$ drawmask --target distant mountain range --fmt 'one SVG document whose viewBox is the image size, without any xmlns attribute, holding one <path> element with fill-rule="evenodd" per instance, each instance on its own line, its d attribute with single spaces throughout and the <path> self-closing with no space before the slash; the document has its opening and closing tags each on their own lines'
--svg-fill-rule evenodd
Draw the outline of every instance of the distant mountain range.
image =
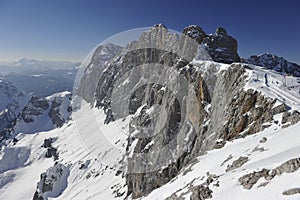
<svg viewBox="0 0 300 200">
<path fill-rule="evenodd" d="M 267 53 L 266 53 L 256 56 L 258 55 L 253 55 L 248 58 L 244 59 L 242 59 L 242 62 L 248 63 L 259 66 L 266 67 L 267 69 L 271 69 L 276 71 L 287 75 L 291 75 L 295 76 L 300 77 L 300 67 L 298 64 L 287 61 L 285 58 L 275 55 Z"/>
<path fill-rule="evenodd" d="M 37 68 L 42 69 L 40 68 L 45 68 L 47 69 L 51 67 L 53 69 L 61 69 L 74 68 L 76 65 L 77 67 L 81 64 L 79 62 L 61 61 L 41 60 L 35 59 L 23 58 L 19 60 L 12 63 L 12 66 L 26 68 Z"/>
<path fill-rule="evenodd" d="M 0 78 L 2 75 L 2 79 L 9 81 L 14 85 L 19 88 L 28 93 L 32 93 L 39 96 L 43 97 L 48 96 L 54 93 L 65 91 L 72 91 L 74 82 L 80 63 L 69 62 L 65 61 L 48 61 L 32 59 L 26 59 L 24 58 L 12 63 L 8 65 L 4 65 L 0 66 Z"/>
</svg>

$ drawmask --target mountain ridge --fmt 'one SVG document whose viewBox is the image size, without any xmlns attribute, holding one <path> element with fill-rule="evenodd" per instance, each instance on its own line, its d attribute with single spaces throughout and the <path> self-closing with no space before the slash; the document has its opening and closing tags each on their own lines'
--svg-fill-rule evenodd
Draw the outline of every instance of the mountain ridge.
<svg viewBox="0 0 300 200">
<path fill-rule="evenodd" d="M 191 26 L 181 35 L 170 34 L 164 25 L 160 24 L 143 33 L 139 39 L 122 48 L 112 44 L 98 46 L 90 59 L 82 69 L 83 73 L 73 94 L 72 105 L 72 113 L 60 113 L 69 108 L 70 93 L 66 93 L 45 98 L 32 97 L 19 124 L 23 124 L 24 120 L 36 122 L 35 112 L 54 119 L 51 123 L 57 127 L 46 131 L 36 131 L 32 134 L 21 133 L 22 127 L 17 130 L 13 138 L 8 139 L 0 158 L 0 177 L 0 199 L 7 199 L 13 191 L 17 191 L 15 199 L 25 198 L 37 200 L 58 199 L 164 199 L 168 200 L 183 199 L 199 200 L 208 199 L 247 199 L 271 197 L 271 199 L 298 198 L 296 180 L 300 177 L 299 146 L 300 97 L 299 88 L 299 79 L 294 76 L 284 76 L 264 66 L 257 66 L 252 63 L 233 62 L 237 57 L 237 45 L 224 28 L 217 28 L 215 35 L 208 35 L 199 27 Z M 8 156 L 13 160 L 19 158 L 18 162 L 8 162 Z M 69 118 L 62 122 L 59 117 Z M 226 48 L 221 52 L 219 47 Z M 38 122 L 34 127 L 40 127 Z"/>
<path fill-rule="evenodd" d="M 268 53 L 264 53 L 257 56 L 258 55 L 253 55 L 248 58 L 242 59 L 242 62 L 248 63 L 264 67 L 280 72 L 284 74 L 291 75 L 295 76 L 300 77 L 300 67 L 298 64 L 291 62 L 290 62 L 284 58 L 273 54 Z"/>
</svg>

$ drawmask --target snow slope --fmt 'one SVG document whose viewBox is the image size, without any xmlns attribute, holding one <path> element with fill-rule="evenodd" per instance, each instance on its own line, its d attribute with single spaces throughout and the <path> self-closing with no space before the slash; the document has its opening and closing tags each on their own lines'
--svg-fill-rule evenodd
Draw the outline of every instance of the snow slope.
<svg viewBox="0 0 300 200">
<path fill-rule="evenodd" d="M 249 65 L 250 69 L 247 70 L 249 78 L 245 90 L 251 89 L 257 90 L 261 92 L 265 95 L 273 99 L 277 99 L 279 102 L 284 103 L 291 107 L 292 109 L 296 110 L 300 110 L 300 78 L 292 76 L 284 76 L 276 72 L 261 68 L 261 66 Z"/>
<path fill-rule="evenodd" d="M 213 185 L 212 190 L 213 190 L 212 199 L 232 200 L 233 199 L 243 199 L 247 200 L 254 199 L 300 199 L 300 194 L 291 197 L 282 195 L 282 191 L 295 187 L 299 187 L 300 174 L 300 170 L 290 174 L 284 174 L 273 179 L 264 187 L 259 187 L 260 183 L 266 182 L 263 178 L 250 190 L 245 189 L 239 184 L 238 179 L 242 176 L 248 173 L 266 168 L 272 169 L 278 166 L 285 161 L 295 158 L 299 158 L 300 142 L 300 123 L 285 129 L 279 129 L 279 125 L 274 124 L 269 128 L 262 132 L 241 139 L 235 140 L 227 144 L 221 149 L 209 151 L 206 155 L 198 157 L 196 162 L 188 167 L 169 183 L 155 190 L 144 199 L 164 199 L 170 196 L 176 191 L 177 197 L 184 193 L 188 200 L 191 194 L 187 188 L 204 183 L 208 177 L 207 173 L 219 176 L 218 180 L 219 186 Z M 248 157 L 249 161 L 241 167 L 232 171 L 226 172 L 227 165 L 231 164 L 235 160 L 242 156 Z M 268 140 L 264 143 L 260 142 L 264 137 Z M 262 152 L 254 149 L 265 148 Z M 226 160 L 229 156 L 233 158 L 227 161 Z"/>
<path fill-rule="evenodd" d="M 126 188 L 124 187 L 125 179 L 120 176 L 115 176 L 117 169 L 117 161 L 115 166 L 102 162 L 98 162 L 97 157 L 91 154 L 92 149 L 84 144 L 78 132 L 78 127 L 75 122 L 70 122 L 62 127 L 46 132 L 41 132 L 34 134 L 19 134 L 16 138 L 20 141 L 15 144 L 11 143 L 2 150 L 2 159 L 0 162 L 1 166 L 7 166 L 5 171 L 0 169 L 1 174 L 0 195 L 0 199 L 31 199 L 36 189 L 36 185 L 39 180 L 39 176 L 55 163 L 51 158 L 45 159 L 46 150 L 41 147 L 45 138 L 57 138 L 53 145 L 59 152 L 59 158 L 58 162 L 62 163 L 68 166 L 70 171 L 67 181 L 67 187 L 57 199 L 113 199 L 115 195 L 113 191 L 119 189 L 119 191 L 125 194 Z M 85 103 L 78 113 L 74 113 L 73 117 L 78 114 L 82 117 L 83 121 L 80 118 L 82 125 L 90 125 L 85 130 L 91 133 L 97 133 L 99 129 L 97 122 L 90 123 L 90 116 L 94 114 L 89 105 Z M 21 163 L 12 164 L 4 157 L 9 157 L 17 159 L 17 157 L 25 157 Z M 26 156 L 21 156 L 21 153 L 15 151 L 22 148 L 29 148 L 29 151 L 26 151 Z M 108 128 L 109 135 L 116 133 L 115 127 Z M 115 150 L 114 154 L 105 155 L 107 158 L 118 156 Z M 79 169 L 83 163 L 88 163 L 86 168 Z M 18 193 L 12 196 L 17 187 Z M 101 150 L 105 151 L 107 146 L 103 146 Z M 122 127 L 122 122 L 115 122 L 120 124 Z M 108 139 L 113 141 L 114 137 Z M 100 118 L 104 117 L 103 113 Z M 125 142 L 123 140 L 120 144 Z M 114 185 L 116 186 L 111 189 Z"/>
</svg>

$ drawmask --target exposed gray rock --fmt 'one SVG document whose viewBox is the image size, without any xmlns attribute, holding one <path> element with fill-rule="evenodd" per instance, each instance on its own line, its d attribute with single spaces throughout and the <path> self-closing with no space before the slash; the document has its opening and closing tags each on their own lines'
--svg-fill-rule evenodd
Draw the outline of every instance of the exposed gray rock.
<svg viewBox="0 0 300 200">
<path fill-rule="evenodd" d="M 24 106 L 20 108 L 19 107 L 20 111 L 16 116 L 0 133 L 0 143 L 3 137 L 7 139 L 14 138 L 19 132 L 18 128 L 20 128 L 19 124 L 27 123 L 29 128 L 23 128 L 22 133 L 33 133 L 41 131 L 47 131 L 56 127 L 60 127 L 68 120 L 70 115 L 72 111 L 71 102 L 71 92 L 65 92 L 54 94 L 49 97 L 43 97 L 34 96 L 28 97 L 28 102 L 26 101 Z M 39 123 L 41 124 L 38 126 L 30 126 L 36 119 L 44 121 Z M 48 120 L 53 122 L 53 127 L 49 122 L 48 124 Z M 43 116 L 48 114 L 49 118 L 48 119 Z"/>
<path fill-rule="evenodd" d="M 38 96 L 33 96 L 30 100 L 28 104 L 26 105 L 21 114 L 21 116 L 24 121 L 24 122 L 29 123 L 34 121 L 33 117 L 36 116 L 43 114 L 45 110 L 46 110 L 49 108 L 49 104 L 48 101 L 43 98 L 37 97 Z"/>
<path fill-rule="evenodd" d="M 294 188 L 287 190 L 282 193 L 284 195 L 290 195 L 299 194 L 300 192 L 300 188 Z"/>
<path fill-rule="evenodd" d="M 284 112 L 282 118 L 282 124 L 287 126 L 284 127 L 298 123 L 300 120 L 300 113 L 297 111 L 295 110 L 291 112 Z"/>
<path fill-rule="evenodd" d="M 269 183 L 270 182 L 265 181 L 267 182 L 264 182 L 258 185 L 258 188 L 267 186 Z"/>
<path fill-rule="evenodd" d="M 290 109 L 287 105 L 283 104 L 282 104 L 278 106 L 276 106 L 276 107 L 272 109 L 272 114 L 274 115 L 288 111 Z"/>
<path fill-rule="evenodd" d="M 133 150 L 134 154 L 128 161 L 128 167 L 129 171 L 133 171 L 144 165 L 140 163 L 151 163 L 159 168 L 162 157 L 157 154 L 146 154 L 156 149 L 160 149 L 175 140 L 174 147 L 170 148 L 174 152 L 180 152 L 178 158 L 166 167 L 157 171 L 146 173 L 130 173 L 126 176 L 128 191 L 134 198 L 142 196 L 149 193 L 154 189 L 166 183 L 174 177 L 175 177 L 179 170 L 195 157 L 202 154 L 206 151 L 215 147 L 217 141 L 222 138 L 224 140 L 231 140 L 238 137 L 243 132 L 242 136 L 255 133 L 264 129 L 263 123 L 272 121 L 274 111 L 271 111 L 275 101 L 268 99 L 258 92 L 252 90 L 244 91 L 242 87 L 244 83 L 245 75 L 244 65 L 236 64 L 232 64 L 229 69 L 219 74 L 217 80 L 211 87 L 211 92 L 209 92 L 206 82 L 206 77 L 202 78 L 201 74 L 193 73 L 186 73 L 188 78 L 194 85 L 197 97 L 201 103 L 198 109 L 198 121 L 200 125 L 205 120 L 210 120 L 206 127 L 198 127 L 200 131 L 194 131 L 189 135 L 190 139 L 190 143 L 186 144 L 183 148 L 176 149 L 176 141 L 181 141 L 185 136 L 176 133 L 176 128 L 175 124 L 182 124 L 181 129 L 185 134 L 189 131 L 184 131 L 186 124 L 181 121 L 180 115 L 176 116 L 175 113 L 185 113 L 168 90 L 165 90 L 163 94 L 159 94 L 161 86 L 157 85 L 151 85 L 147 88 L 143 88 L 136 91 L 134 104 L 129 104 L 131 114 L 135 114 L 131 121 L 131 125 L 130 134 L 142 131 L 136 127 L 146 127 L 152 123 L 147 116 L 147 111 L 156 102 L 163 105 L 165 101 L 171 118 L 166 117 L 169 125 L 173 129 L 163 129 L 164 133 L 143 138 L 139 138 L 136 145 Z M 134 136 L 129 136 L 127 150 L 129 151 L 134 140 L 137 140 Z M 211 109 L 209 114 L 204 108 L 203 102 L 211 104 Z M 153 102 L 147 106 L 142 108 L 143 102 Z M 144 156 L 145 154 L 153 157 L 135 157 L 138 156 Z M 150 142 L 153 141 L 153 145 L 149 147 Z M 196 108 L 191 107 L 190 110 L 196 110 Z M 160 151 L 161 155 L 167 152 Z M 184 148 L 186 152 L 180 153 Z M 136 112 L 139 107 L 139 113 Z M 157 113 L 162 113 L 158 110 Z"/>
<path fill-rule="evenodd" d="M 226 172 L 231 171 L 242 166 L 243 165 L 250 160 L 249 159 L 248 157 L 239 157 L 238 159 L 232 162 L 232 164 L 227 166 Z"/>
<path fill-rule="evenodd" d="M 207 185 L 208 186 L 212 183 L 216 181 L 219 177 L 218 175 L 214 174 L 207 173 L 207 177 L 208 176 L 206 180 L 203 184 L 203 185 Z"/>
<path fill-rule="evenodd" d="M 213 60 L 217 62 L 229 63 L 238 62 L 240 61 L 240 57 L 237 53 L 238 44 L 236 40 L 232 37 L 228 35 L 225 29 L 221 27 L 218 27 L 215 33 L 216 34 L 210 35 L 204 39 L 202 43 L 204 47 L 208 52 L 212 59 Z"/>
<path fill-rule="evenodd" d="M 183 34 L 187 35 L 192 38 L 196 40 L 200 45 L 202 50 L 206 51 L 209 55 L 212 60 L 217 62 L 228 63 L 239 62 L 240 58 L 237 52 L 238 44 L 236 40 L 231 36 L 228 35 L 226 30 L 222 27 L 218 27 L 213 35 L 207 35 L 200 27 L 196 25 L 192 25 L 192 26 L 187 27 L 183 30 Z"/>
<path fill-rule="evenodd" d="M 56 140 L 53 138 L 49 138 L 44 140 L 44 145 L 43 143 L 42 147 L 47 149 L 45 156 L 46 158 L 50 158 L 53 157 L 54 161 L 58 160 L 59 156 L 57 149 L 57 148 L 52 147 L 52 143 Z"/>
<path fill-rule="evenodd" d="M 214 147 L 216 149 L 220 149 L 224 147 L 226 143 L 226 141 L 224 140 L 219 140 L 221 141 L 217 141 Z"/>
<path fill-rule="evenodd" d="M 93 53 L 93 55 L 90 62 L 84 70 L 82 77 L 80 81 L 79 87 L 77 91 L 77 94 L 84 98 L 87 102 L 92 103 L 93 103 L 95 95 L 94 93 L 96 89 L 99 78 L 100 77 L 103 70 L 106 66 L 106 62 L 111 60 L 112 59 L 118 54 L 122 51 L 122 47 L 119 46 L 111 43 L 107 43 L 109 44 L 104 44 L 97 47 Z"/>
<path fill-rule="evenodd" d="M 86 160 L 85 162 L 80 165 L 79 169 L 85 169 L 89 166 L 90 162 L 90 160 Z"/>
<path fill-rule="evenodd" d="M 21 90 L 12 85 L 11 83 L 4 80 L 0 79 L 0 94 L 1 98 L 0 113 L 0 143 L 3 139 L 7 139 L 12 128 L 18 115 L 26 105 L 30 98 L 30 96 Z"/>
<path fill-rule="evenodd" d="M 52 147 L 51 147 L 47 148 L 47 150 L 45 156 L 46 158 L 50 158 L 53 157 L 54 161 L 57 160 L 58 160 L 59 156 L 56 148 Z"/>
<path fill-rule="evenodd" d="M 203 200 L 207 199 L 212 198 L 212 195 L 213 191 L 209 189 L 210 188 L 202 185 L 198 186 L 196 186 L 192 188 L 191 189 L 192 195 L 191 193 L 190 200 Z"/>
<path fill-rule="evenodd" d="M 244 189 L 246 189 L 250 190 L 253 186 L 253 185 L 257 183 L 258 180 L 262 177 L 266 178 L 265 179 L 270 175 L 268 174 L 270 170 L 266 169 L 262 169 L 261 171 L 253 172 L 249 174 L 247 174 L 239 178 L 239 181 L 241 185 L 242 185 Z"/>
<path fill-rule="evenodd" d="M 96 106 L 103 109 L 106 114 L 105 124 L 131 115 L 126 151 L 127 159 L 127 168 L 126 182 L 129 195 L 133 198 L 138 198 L 148 194 L 154 189 L 159 187 L 166 183 L 176 176 L 180 170 L 196 157 L 216 147 L 221 147 L 227 140 L 231 140 L 261 131 L 265 128 L 265 122 L 273 122 L 273 115 L 287 110 L 287 106 L 273 107 L 276 101 L 266 97 L 262 94 L 252 89 L 245 91 L 243 87 L 247 76 L 245 72 L 248 65 L 235 63 L 231 64 L 226 71 L 218 71 L 217 63 L 211 63 L 205 72 L 201 71 L 201 64 L 194 64 L 193 59 L 197 54 L 199 42 L 204 34 L 199 27 L 189 27 L 184 31 L 188 36 L 179 36 L 169 32 L 163 25 L 158 25 L 143 33 L 138 40 L 129 44 L 111 60 L 107 60 L 100 68 L 101 74 L 97 83 L 95 96 Z M 219 28 L 214 35 L 210 35 L 203 38 L 202 44 L 207 44 L 208 52 L 212 53 L 217 51 L 214 55 L 223 62 L 229 63 L 238 61 L 240 57 L 236 54 L 237 46 L 236 41 L 228 35 L 225 29 Z M 243 159 L 234 163 L 234 168 L 247 160 Z M 185 80 L 172 82 L 179 76 Z M 216 51 L 221 45 L 226 50 Z M 154 81 L 148 84 L 143 84 L 148 80 Z M 160 64 L 158 68 L 153 63 Z M 168 80 L 167 85 L 162 80 Z M 224 141 L 217 145 L 217 141 Z M 149 69 L 143 66 L 151 66 Z M 194 41 L 190 37 L 199 41 Z M 164 67 L 171 70 L 165 70 Z"/>
<path fill-rule="evenodd" d="M 258 142 L 263 143 L 264 143 L 268 140 L 266 139 L 268 138 L 264 137 Z"/>
<path fill-rule="evenodd" d="M 166 29 L 167 28 L 164 24 L 161 23 L 153 25 L 153 27 L 157 28 L 161 28 Z"/>
<path fill-rule="evenodd" d="M 271 171 L 270 175 L 272 178 L 276 176 L 280 175 L 284 173 L 291 173 L 299 169 L 300 167 L 300 158 L 294 158 L 296 159 L 292 159 L 285 162 Z"/>
<path fill-rule="evenodd" d="M 287 161 L 282 164 L 274 169 L 270 170 L 271 169 L 263 169 L 259 171 L 250 173 L 243 176 L 239 178 L 239 183 L 244 187 L 242 188 L 250 190 L 257 182 L 260 178 L 264 177 L 266 181 L 267 180 L 270 180 L 274 178 L 276 176 L 280 175 L 284 173 L 290 173 L 294 172 L 300 168 L 300 158 L 296 158 Z"/>
<path fill-rule="evenodd" d="M 208 36 L 207 35 L 202 29 L 202 28 L 197 25 L 193 25 L 189 26 L 185 28 L 184 27 L 183 34 L 187 35 L 193 39 L 194 39 L 200 44 L 201 44 L 204 38 Z"/>
<path fill-rule="evenodd" d="M 44 143 L 43 143 L 42 147 L 47 148 L 52 146 L 52 143 L 56 140 L 53 138 L 47 138 L 49 139 L 44 139 Z"/>
<path fill-rule="evenodd" d="M 174 193 L 169 197 L 164 200 L 183 200 L 186 198 L 179 196 L 178 196 Z"/>
<path fill-rule="evenodd" d="M 230 154 L 221 164 L 220 166 L 222 166 L 227 162 L 233 158 L 234 157 Z"/>
<path fill-rule="evenodd" d="M 262 152 L 267 150 L 263 148 L 265 147 L 259 147 L 259 145 L 258 145 L 251 151 L 253 152 L 257 152 L 255 151 Z"/>
<path fill-rule="evenodd" d="M 53 167 L 49 168 L 46 172 L 41 174 L 40 180 L 37 185 L 37 189 L 33 197 L 33 200 L 46 200 L 49 198 L 47 197 L 55 198 L 59 196 L 64 191 L 67 186 L 67 181 L 69 174 L 69 168 L 61 163 L 56 163 Z"/>
<path fill-rule="evenodd" d="M 56 127 L 60 127 L 68 120 L 72 110 L 71 104 L 71 100 L 72 96 L 71 93 L 69 93 L 67 94 L 55 96 L 50 99 L 51 106 L 48 115 L 51 119 L 53 123 Z"/>
<path fill-rule="evenodd" d="M 265 54 L 260 55 L 258 56 L 254 55 L 249 58 L 245 59 L 242 59 L 243 62 L 250 63 L 256 65 L 265 67 L 269 69 L 272 69 L 276 71 L 284 73 L 293 75 L 294 76 L 300 76 L 300 66 L 295 63 L 289 62 L 285 59 L 282 57 L 281 57 L 274 55 L 265 53 Z"/>
</svg>

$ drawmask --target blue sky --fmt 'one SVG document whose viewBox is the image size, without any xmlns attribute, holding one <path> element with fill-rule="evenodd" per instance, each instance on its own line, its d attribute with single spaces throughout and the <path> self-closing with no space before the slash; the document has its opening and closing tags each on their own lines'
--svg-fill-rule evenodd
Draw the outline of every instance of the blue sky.
<svg viewBox="0 0 300 200">
<path fill-rule="evenodd" d="M 117 1 L 85 0 L 0 0 L 0 61 L 15 60 L 23 57 L 56 60 L 67 60 L 80 61 L 98 44 L 114 34 L 134 28 L 151 26 L 158 23 L 163 23 L 169 28 L 181 32 L 183 28 L 191 24 L 198 24 L 208 33 L 213 33 L 218 26 L 224 26 L 229 34 L 235 37 L 239 43 L 238 51 L 241 57 L 268 52 L 283 56 L 292 61 L 300 63 L 300 1 L 296 0 L 275 1 L 267 0 L 237 1 L 231 0 L 227 1 L 209 0 L 161 1 L 155 0 L 148 1 L 138 0 Z"/>
</svg>

